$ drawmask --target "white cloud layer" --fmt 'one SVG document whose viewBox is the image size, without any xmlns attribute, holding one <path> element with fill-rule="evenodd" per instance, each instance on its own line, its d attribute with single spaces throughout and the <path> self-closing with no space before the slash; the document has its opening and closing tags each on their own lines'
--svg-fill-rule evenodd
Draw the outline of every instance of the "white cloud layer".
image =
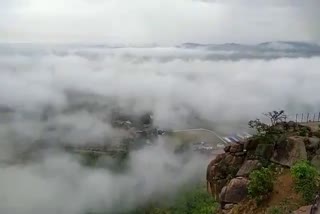
<svg viewBox="0 0 320 214">
<path fill-rule="evenodd" d="M 108 122 L 110 104 L 123 108 L 129 113 L 153 112 L 156 125 L 162 128 L 178 129 L 197 126 L 200 121 L 220 132 L 235 131 L 238 121 L 241 125 L 267 111 L 284 109 L 291 113 L 310 112 L 319 112 L 320 100 L 316 92 L 320 90 L 320 63 L 319 50 L 297 44 L 299 51 L 291 50 L 291 44 L 270 43 L 269 51 L 249 50 L 245 47 L 239 47 L 241 51 L 232 48 L 209 51 L 201 48 L 190 49 L 170 47 L 138 48 L 115 48 L 68 46 L 43 47 L 34 45 L 16 46 L 0 45 L 0 160 L 11 158 L 19 146 L 28 146 L 30 142 L 41 140 L 80 143 L 100 141 L 106 137 L 122 134 L 113 129 Z M 318 1 L 267 1 L 217 1 L 165 0 L 161 1 L 145 0 L 78 1 L 16 0 L 12 1 L 1 1 L 0 41 L 63 42 L 82 41 L 116 43 L 152 43 L 169 44 L 190 41 L 206 43 L 235 42 L 255 42 L 269 40 L 319 40 L 319 30 L 316 19 Z M 188 163 L 168 151 L 160 141 L 159 146 L 147 148 L 132 154 L 129 164 L 130 170 L 123 174 L 116 174 L 108 170 L 83 168 L 79 163 L 78 159 L 65 154 L 45 154 L 42 161 L 32 164 L 0 166 L 0 213 L 11 214 L 52 214 L 56 213 L 79 214 L 91 209 L 105 209 L 111 212 L 115 207 L 130 208 L 137 206 L 149 199 L 163 194 L 167 196 L 174 193 L 178 185 L 183 185 L 198 177 L 204 177 L 206 161 L 193 156 Z M 46 109 L 52 110 L 53 114 L 48 121 L 41 120 Z M 57 128 L 52 133 L 47 130 L 53 127 Z"/>
<path fill-rule="evenodd" d="M 0 212 L 10 214 L 54 214 L 58 213 L 65 214 L 85 214 L 90 211 L 114 214 L 120 211 L 125 211 L 136 207 L 158 197 L 168 197 L 176 192 L 180 187 L 200 178 L 205 176 L 206 161 L 199 157 L 192 157 L 188 160 L 177 157 L 161 145 L 156 147 L 152 147 L 133 153 L 130 159 L 129 169 L 126 173 L 118 174 L 106 169 L 92 169 L 81 166 L 76 158 L 65 155 L 57 154 L 47 154 L 46 158 L 38 163 L 23 165 L 15 165 L 6 167 L 0 166 L 0 187 L 2 191 L 0 193 Z"/>
</svg>

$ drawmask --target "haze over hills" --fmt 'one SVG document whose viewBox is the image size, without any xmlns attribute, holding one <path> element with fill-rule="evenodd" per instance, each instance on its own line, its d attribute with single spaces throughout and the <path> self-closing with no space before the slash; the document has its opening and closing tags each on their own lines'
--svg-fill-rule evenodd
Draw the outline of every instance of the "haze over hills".
<svg viewBox="0 0 320 214">
<path fill-rule="evenodd" d="M 244 51 L 249 50 L 272 51 L 270 50 L 279 51 L 300 51 L 305 50 L 303 51 L 318 52 L 320 48 L 320 47 L 317 43 L 305 42 L 283 41 L 277 41 L 273 42 L 267 42 L 256 44 L 250 44 L 252 45 L 246 44 L 233 43 L 215 44 L 206 44 L 188 43 L 184 43 L 176 47 L 189 48 L 202 48 L 212 50 L 220 50 L 218 49 L 225 50 L 229 49 L 232 50 L 239 50 Z"/>
<path fill-rule="evenodd" d="M 1 44 L 0 54 L 5 56 L 9 54 L 22 55 L 32 55 L 36 56 L 45 55 L 59 55 L 64 56 L 72 53 L 79 56 L 95 59 L 108 56 L 120 56 L 142 60 L 154 59 L 159 60 L 168 61 L 176 59 L 189 60 L 195 59 L 208 60 L 230 60 L 253 59 L 267 59 L 267 60 L 279 58 L 297 58 L 302 57 L 304 58 L 320 56 L 320 45 L 315 43 L 280 41 L 278 42 L 267 42 L 254 45 L 249 45 L 233 43 L 217 44 L 208 44 L 184 43 L 180 45 L 174 46 L 140 45 L 136 46 L 93 44 L 88 45 L 84 44 Z"/>
</svg>

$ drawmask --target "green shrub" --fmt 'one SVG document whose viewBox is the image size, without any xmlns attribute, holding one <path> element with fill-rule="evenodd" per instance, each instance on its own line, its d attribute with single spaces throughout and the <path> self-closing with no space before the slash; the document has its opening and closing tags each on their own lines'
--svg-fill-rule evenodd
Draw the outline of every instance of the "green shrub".
<svg viewBox="0 0 320 214">
<path fill-rule="evenodd" d="M 299 134 L 301 136 L 305 137 L 308 133 L 309 132 L 307 128 L 306 127 L 302 127 L 299 131 L 298 135 Z"/>
<path fill-rule="evenodd" d="M 248 123 L 249 127 L 255 129 L 257 131 L 258 135 L 264 135 L 267 131 L 268 133 L 269 128 L 270 127 L 266 124 L 262 122 L 258 119 L 254 120 L 250 120 Z"/>
<path fill-rule="evenodd" d="M 262 168 L 258 170 L 254 170 L 249 176 L 250 181 L 248 187 L 248 195 L 252 198 L 256 199 L 258 202 L 262 200 L 263 196 L 267 195 L 269 193 L 273 190 L 273 184 L 272 179 L 273 179 L 271 171 L 267 168 Z"/>
<path fill-rule="evenodd" d="M 210 214 L 215 213 L 216 209 L 217 209 L 217 205 L 213 199 L 212 196 L 207 193 L 206 189 L 202 187 L 199 187 L 185 192 L 181 194 L 181 196 L 177 198 L 174 202 L 174 203 L 170 208 L 170 213 L 175 214 Z"/>
<path fill-rule="evenodd" d="M 190 187 L 192 188 L 186 187 L 187 189 L 180 192 L 173 198 L 167 199 L 170 201 L 162 201 L 162 203 L 154 203 L 150 202 L 150 203 L 144 206 L 128 212 L 121 212 L 115 214 L 212 214 L 217 213 L 218 207 L 218 203 L 214 201 L 213 197 L 208 193 L 205 187 L 196 185 L 198 186 Z M 98 213 L 101 214 L 110 214 L 108 213 Z"/>
<path fill-rule="evenodd" d="M 314 136 L 320 138 L 320 131 L 318 129 L 318 131 L 313 133 Z"/>
<path fill-rule="evenodd" d="M 318 189 L 317 179 L 319 175 L 315 167 L 312 166 L 309 162 L 305 161 L 301 161 L 297 163 L 291 168 L 291 172 L 294 179 L 295 185 L 295 189 L 297 192 L 302 194 L 303 198 L 307 203 L 311 203 L 314 199 Z"/>
</svg>

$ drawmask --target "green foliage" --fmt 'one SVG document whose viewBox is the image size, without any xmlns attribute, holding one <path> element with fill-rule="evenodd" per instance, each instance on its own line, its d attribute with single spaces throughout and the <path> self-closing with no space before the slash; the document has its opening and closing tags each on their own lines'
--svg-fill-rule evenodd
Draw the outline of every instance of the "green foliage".
<svg viewBox="0 0 320 214">
<path fill-rule="evenodd" d="M 308 134 L 308 130 L 307 127 L 304 127 L 300 128 L 300 129 L 298 133 L 299 135 L 304 137 Z"/>
<path fill-rule="evenodd" d="M 309 162 L 305 161 L 300 161 L 295 164 L 291 169 L 291 173 L 294 179 L 295 184 L 295 188 L 297 192 L 301 193 L 304 199 L 307 203 L 312 203 L 316 195 L 318 187 L 317 180 L 319 175 L 315 167 L 312 166 Z"/>
<path fill-rule="evenodd" d="M 284 132 L 276 126 L 279 124 L 283 122 L 287 117 L 282 109 L 281 111 L 280 111 L 274 111 L 266 113 L 263 114 L 268 117 L 270 120 L 272 125 L 270 126 L 262 122 L 258 119 L 249 121 L 248 125 L 250 126 L 248 127 L 255 129 L 258 133 L 258 135 L 273 134 L 280 134 Z"/>
<path fill-rule="evenodd" d="M 204 188 L 199 188 L 186 192 L 176 199 L 175 203 L 174 204 L 171 208 L 170 210 L 172 214 L 210 214 L 214 213 L 215 209 L 217 208 L 217 204 L 215 203 L 213 199 L 207 192 Z"/>
<path fill-rule="evenodd" d="M 264 134 L 258 134 L 253 136 L 253 139 L 256 141 L 258 141 L 258 144 L 272 144 L 274 143 L 273 136 L 266 133 Z"/>
<path fill-rule="evenodd" d="M 263 168 L 256 170 L 253 171 L 249 176 L 250 181 L 248 187 L 248 193 L 250 197 L 256 199 L 258 202 L 262 200 L 262 198 L 273 190 L 273 181 L 272 183 L 273 178 L 270 169 L 266 168 L 263 167 Z"/>
<path fill-rule="evenodd" d="M 260 162 L 262 167 L 266 167 L 266 168 L 270 166 L 271 162 L 269 160 L 262 157 L 259 157 L 258 159 Z"/>
<path fill-rule="evenodd" d="M 217 213 L 218 209 L 218 203 L 214 201 L 213 197 L 209 194 L 207 192 L 205 187 L 200 187 L 197 185 L 187 190 L 180 191 L 176 196 L 167 198 L 167 200 L 161 200 L 157 202 L 153 201 L 149 201 L 149 203 L 141 207 L 136 208 L 131 210 L 121 210 L 121 204 L 115 205 L 117 209 L 109 210 L 102 212 L 96 212 L 92 211 L 85 214 L 213 214 Z"/>
<path fill-rule="evenodd" d="M 263 123 L 258 119 L 254 120 L 249 121 L 249 124 L 248 122 L 249 127 L 254 129 L 258 132 L 259 136 L 260 134 L 262 135 L 266 133 L 268 131 L 269 127 L 267 124 Z"/>
<path fill-rule="evenodd" d="M 257 132 L 258 133 L 253 136 L 253 140 L 257 141 L 259 145 L 260 144 L 271 144 L 275 145 L 278 141 L 285 131 L 280 127 L 277 124 L 275 125 L 270 126 L 264 123 L 263 123 L 258 119 L 254 120 L 252 120 L 248 122 L 249 127 L 255 129 Z"/>
<path fill-rule="evenodd" d="M 314 136 L 320 138 L 320 131 L 318 129 L 318 131 L 313 133 Z"/>
<path fill-rule="evenodd" d="M 208 194 L 205 188 L 201 187 L 196 187 L 180 193 L 171 201 L 167 205 L 161 204 L 162 205 L 151 204 L 146 207 L 137 209 L 125 214 L 212 214 L 216 213 L 218 207 L 218 203 L 213 200 L 212 196 Z"/>
</svg>

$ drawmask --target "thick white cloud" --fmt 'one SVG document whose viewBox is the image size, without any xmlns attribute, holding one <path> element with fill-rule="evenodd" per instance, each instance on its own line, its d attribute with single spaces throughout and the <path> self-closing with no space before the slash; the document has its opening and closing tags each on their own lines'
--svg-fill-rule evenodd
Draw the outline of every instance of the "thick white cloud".
<svg viewBox="0 0 320 214">
<path fill-rule="evenodd" d="M 112 214 L 114 207 L 131 208 L 142 204 L 148 200 L 162 196 L 168 197 L 175 193 L 179 185 L 185 185 L 199 177 L 205 178 L 206 160 L 194 156 L 188 162 L 176 156 L 165 147 L 162 140 L 156 147 L 149 147 L 133 153 L 129 160 L 129 170 L 122 174 L 115 174 L 109 170 L 99 169 L 89 169 L 80 165 L 78 159 L 65 154 L 46 153 L 39 162 L 12 165 L 4 165 L 2 160 L 10 160 L 20 148 L 38 140 L 47 140 L 54 143 L 65 141 L 75 143 L 101 142 L 106 137 L 120 134 L 104 121 L 100 113 L 108 113 L 109 108 L 106 104 L 117 104 L 126 109 L 128 113 L 154 111 L 155 124 L 163 128 L 179 129 L 194 126 L 193 114 L 206 121 L 218 131 L 224 131 L 227 124 L 228 131 L 238 131 L 229 127 L 242 120 L 246 127 L 247 120 L 261 116 L 262 112 L 278 109 L 285 109 L 292 113 L 319 111 L 320 99 L 316 94 L 320 90 L 319 79 L 320 58 L 316 55 L 308 58 L 308 53 L 299 42 L 296 46 L 289 43 L 270 43 L 267 47 L 278 47 L 276 52 L 260 52 L 255 49 L 250 53 L 260 58 L 249 59 L 244 57 L 234 61 L 227 57 L 233 53 L 240 54 L 236 50 L 224 51 L 209 51 L 205 49 L 163 48 L 107 48 L 68 46 L 43 47 L 34 45 L 1 45 L 0 58 L 0 107 L 8 106 L 14 111 L 0 115 L 0 213 L 17 214 L 52 214 L 56 213 L 81 214 L 90 209 L 105 210 Z M 57 112 L 46 121 L 40 120 L 42 112 L 49 106 Z M 203 56 L 216 52 L 226 56 L 227 60 L 207 59 Z M 278 56 L 291 56 L 292 52 L 297 52 L 294 46 L 300 50 L 295 59 Z M 67 108 L 75 104 L 92 108 Z M 6 115 L 13 115 L 13 119 L 3 120 Z M 275 59 L 267 57 L 277 54 Z M 54 131 L 46 130 L 53 127 Z"/>
<path fill-rule="evenodd" d="M 319 40 L 319 29 L 316 22 L 317 14 L 314 8 L 320 5 L 317 1 L 310 0 L 304 1 L 302 5 L 297 1 L 259 1 L 235 0 L 223 1 L 165 0 L 161 1 L 153 0 L 139 0 L 135 1 L 125 0 L 98 0 L 94 1 L 78 0 L 65 1 L 61 0 L 52 1 L 48 0 L 17 0 L 5 5 L 1 11 L 5 11 L 7 18 L 0 21 L 1 32 L 0 37 L 1 41 L 59 42 L 83 42 L 158 43 L 162 44 L 188 42 L 212 43 L 233 42 L 259 42 L 269 40 Z M 11 8 L 6 11 L 6 7 Z"/>
<path fill-rule="evenodd" d="M 2 191 L 0 193 L 0 212 L 8 214 L 54 214 L 58 213 L 65 214 L 83 214 L 92 211 L 114 214 L 112 213 L 118 213 L 112 210 L 122 211 L 134 208 L 145 203 L 149 200 L 164 196 L 168 197 L 173 194 L 183 186 L 201 177 L 205 177 L 206 161 L 200 157 L 191 157 L 187 160 L 176 156 L 162 145 L 145 149 L 132 154 L 129 160 L 128 171 L 122 174 L 116 173 L 106 169 L 92 169 L 86 168 L 80 165 L 76 157 L 71 157 L 64 154 L 48 154 L 43 160 L 38 163 L 0 167 L 0 187 Z"/>
<path fill-rule="evenodd" d="M 26 56 L 9 54 L 2 57 L 0 63 L 2 69 L 0 83 L 0 104 L 12 106 L 25 111 L 41 111 L 47 104 L 51 104 L 54 108 L 63 109 L 69 104 L 65 94 L 65 90 L 72 90 L 101 95 L 105 97 L 115 97 L 118 104 L 132 112 L 138 112 L 150 110 L 154 112 L 157 125 L 167 128 L 180 128 L 191 126 L 187 120 L 192 112 L 214 124 L 222 121 L 248 120 L 259 115 L 263 112 L 275 109 L 285 109 L 293 113 L 299 113 L 305 111 L 318 111 L 317 106 L 320 101 L 311 93 L 318 88 L 317 80 L 319 76 L 318 68 L 320 64 L 319 57 L 307 58 L 280 58 L 272 60 L 254 59 L 244 59 L 236 61 L 226 60 L 205 60 L 200 57 L 210 53 L 203 50 L 193 50 L 173 48 L 130 48 L 112 49 L 106 48 L 90 49 L 75 49 L 61 48 L 66 51 L 64 56 L 57 55 L 50 49 L 47 55 L 36 51 Z M 162 61 L 161 57 L 169 57 L 169 61 Z M 273 54 L 265 52 L 266 57 Z M 89 118 L 84 115 L 78 118 Z M 18 48 L 18 53 L 23 51 Z M 31 50 L 31 46 L 26 50 Z M 88 121 L 92 119 L 83 119 Z"/>
</svg>

